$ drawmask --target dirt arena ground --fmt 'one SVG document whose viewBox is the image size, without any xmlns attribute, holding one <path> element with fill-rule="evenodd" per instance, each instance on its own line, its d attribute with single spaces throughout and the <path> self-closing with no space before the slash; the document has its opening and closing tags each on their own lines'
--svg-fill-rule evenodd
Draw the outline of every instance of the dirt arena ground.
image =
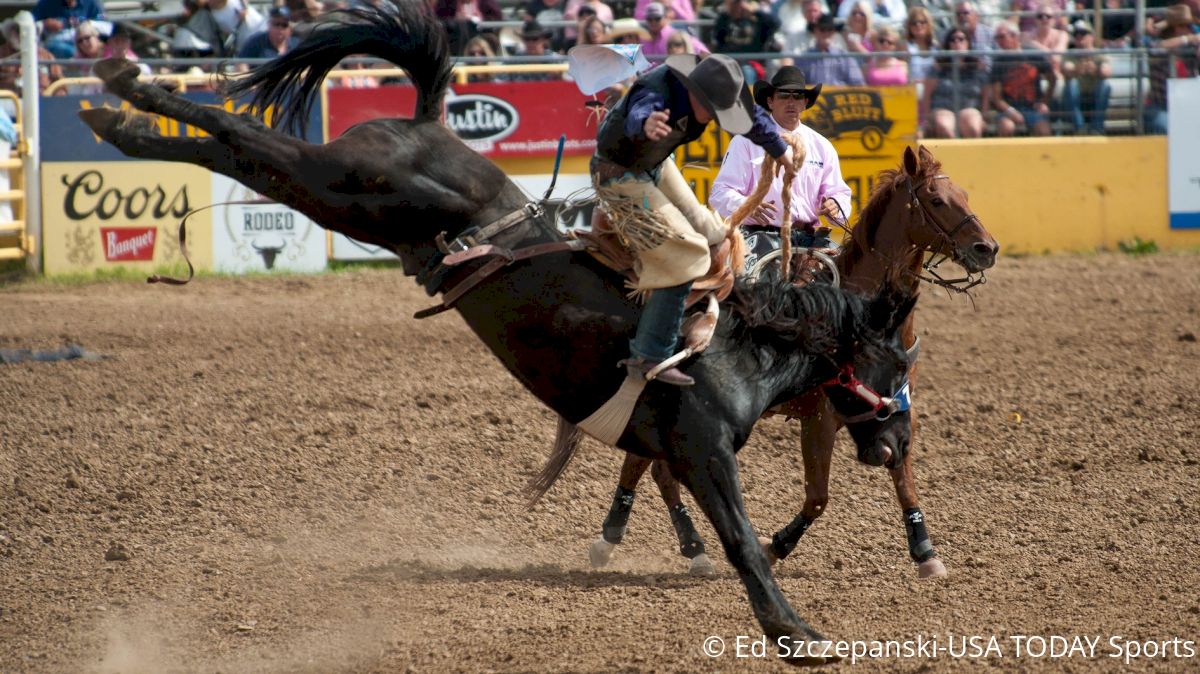
<svg viewBox="0 0 1200 674">
<path fill-rule="evenodd" d="M 742 588 L 717 548 L 718 578 L 689 578 L 652 482 L 642 486 L 627 539 L 609 570 L 592 571 L 585 553 L 607 509 L 621 456 L 591 440 L 545 502 L 528 511 L 518 491 L 547 454 L 555 419 L 515 382 L 452 314 L 421 322 L 409 317 L 429 300 L 396 271 L 360 270 L 313 277 L 201 279 L 182 289 L 123 282 L 62 286 L 37 282 L 0 287 L 0 348 L 52 349 L 73 341 L 111 360 L 0 365 L 0 672 L 605 672 L 786 671 L 774 658 L 735 658 L 736 636 L 758 634 Z M 915 396 L 922 421 L 915 464 L 931 535 L 951 574 L 945 580 L 919 581 L 908 559 L 901 518 L 885 472 L 856 464 L 848 441 L 838 444 L 830 508 L 776 573 L 799 614 L 834 639 L 949 640 L 949 636 L 999 638 L 983 665 L 1011 671 L 1194 671 L 1200 667 L 1200 621 L 1200 429 L 1200 255 L 1004 258 L 972 303 L 927 290 L 919 307 L 923 377 Z M 763 533 L 785 523 L 804 500 L 797 424 L 764 421 L 740 456 L 749 512 Z M 1011 636 L 1101 637 L 1092 657 L 1035 658 Z M 963 663 L 944 651 L 858 662 L 860 671 L 957 671 Z M 712 659 L 701 651 L 709 635 L 726 640 L 727 653 Z M 1134 642 L 1158 655 L 1125 663 Z"/>
</svg>

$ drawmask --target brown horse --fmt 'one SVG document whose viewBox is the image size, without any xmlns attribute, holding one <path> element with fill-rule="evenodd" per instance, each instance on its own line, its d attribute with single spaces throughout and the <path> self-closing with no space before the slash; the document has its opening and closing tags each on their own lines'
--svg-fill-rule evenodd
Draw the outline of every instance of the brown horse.
<svg viewBox="0 0 1200 674">
<path fill-rule="evenodd" d="M 883 171 L 845 246 L 836 260 L 843 285 L 858 292 L 876 291 L 898 264 L 906 272 L 899 279 L 909 293 L 915 293 L 922 280 L 948 285 L 924 268 L 950 258 L 974 275 L 994 265 L 999 245 L 969 209 L 966 193 L 941 172 L 942 166 L 924 146 L 915 153 L 907 148 L 900 169 Z M 807 528 L 824 512 L 828 501 L 829 470 L 835 435 L 841 423 L 820 391 L 815 391 L 774 410 L 801 419 L 806 498 L 802 511 L 770 540 L 762 539 L 773 562 L 791 553 Z M 902 461 L 888 467 L 903 515 L 910 555 L 918 567 L 919 578 L 943 576 L 947 573 L 930 542 L 918 501 L 909 451 Z M 600 535 L 589 547 L 589 557 L 593 567 L 605 567 L 625 532 L 637 485 L 652 462 L 629 454 L 621 469 L 618 486 Z M 705 575 L 714 571 L 701 540 L 681 499 L 679 485 L 663 466 L 653 462 L 652 475 L 667 506 L 679 541 L 680 553 L 691 560 L 691 573 Z M 914 357 L 909 372 L 910 391 L 915 381 L 917 343 L 912 315 L 902 327 L 904 344 Z M 911 416 L 915 435 L 915 414 Z"/>
<path fill-rule="evenodd" d="M 583 421 L 630 382 L 614 364 L 624 356 L 640 307 L 624 293 L 621 279 L 565 241 L 539 204 L 532 203 L 500 169 L 462 143 L 440 120 L 450 69 L 445 33 L 420 0 L 398 4 L 382 1 L 331 15 L 291 52 L 262 65 L 232 85 L 231 92 L 249 95 L 253 110 L 275 109 L 274 119 L 286 127 L 306 119 L 328 72 L 350 55 L 367 54 L 390 60 L 407 70 L 418 92 L 415 119 L 377 119 L 356 126 L 332 142 L 316 146 L 267 127 L 259 118 L 201 106 L 139 79 L 137 65 L 121 59 L 100 60 L 94 69 L 109 90 L 142 112 L 90 109 L 79 114 L 100 137 L 132 157 L 193 163 L 232 177 L 265 196 L 295 208 L 327 228 L 398 253 L 406 270 L 455 310 L 499 360 L 534 395 L 571 424 Z M 857 446 L 870 457 L 903 455 L 909 444 L 908 412 L 894 400 L 908 369 L 898 330 L 916 299 L 885 291 L 871 299 L 823 285 L 799 289 L 785 284 L 740 283 L 726 303 L 709 351 L 683 365 L 697 384 L 685 390 L 652 382 L 646 384 L 615 444 L 619 449 L 664 461 L 674 477 L 688 488 L 715 528 L 765 635 L 795 664 L 816 664 L 838 659 L 827 640 L 802 620 L 784 597 L 744 510 L 735 456 L 766 409 L 823 386 L 833 407 L 853 419 L 848 425 Z M 145 113 L 164 116 L 208 132 L 204 137 L 163 137 Z"/>
</svg>

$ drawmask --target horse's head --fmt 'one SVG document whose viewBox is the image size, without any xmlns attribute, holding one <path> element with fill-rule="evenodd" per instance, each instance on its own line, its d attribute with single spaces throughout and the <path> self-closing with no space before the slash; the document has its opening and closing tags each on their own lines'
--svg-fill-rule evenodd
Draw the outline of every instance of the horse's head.
<svg viewBox="0 0 1200 674">
<path fill-rule="evenodd" d="M 966 192 L 941 173 L 941 165 L 923 145 L 916 153 L 910 147 L 905 150 L 898 187 L 906 196 L 917 217 L 912 218 L 909 235 L 910 240 L 920 248 L 948 257 L 971 273 L 980 272 L 993 266 L 1000 246 L 970 209 Z"/>
<path fill-rule="evenodd" d="M 911 435 L 907 374 L 910 363 L 902 344 L 900 327 L 915 306 L 916 297 L 903 294 L 895 290 L 886 290 L 871 302 L 865 335 L 855 344 L 853 358 L 824 386 L 825 394 L 848 429 L 857 447 L 858 459 L 867 465 L 894 467 L 900 465 L 908 451 Z"/>
</svg>

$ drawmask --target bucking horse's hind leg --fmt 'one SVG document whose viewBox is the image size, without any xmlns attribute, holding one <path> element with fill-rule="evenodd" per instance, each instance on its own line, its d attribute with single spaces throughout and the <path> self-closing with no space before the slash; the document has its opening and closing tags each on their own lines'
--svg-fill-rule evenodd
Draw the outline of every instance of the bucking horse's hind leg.
<svg viewBox="0 0 1200 674">
<path fill-rule="evenodd" d="M 729 560 L 743 581 L 755 614 L 766 636 L 779 647 L 781 656 L 787 656 L 789 664 L 816 665 L 836 661 L 831 643 L 802 620 L 787 602 L 771 573 L 770 565 L 745 512 L 736 462 L 731 448 L 722 448 L 697 456 L 672 456 L 671 472 L 687 486 L 719 535 Z"/>
</svg>

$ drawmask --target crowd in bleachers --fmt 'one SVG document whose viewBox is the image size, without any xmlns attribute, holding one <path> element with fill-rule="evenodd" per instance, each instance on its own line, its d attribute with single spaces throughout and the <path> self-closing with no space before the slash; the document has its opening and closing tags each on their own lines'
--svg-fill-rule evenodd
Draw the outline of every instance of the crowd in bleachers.
<svg viewBox="0 0 1200 674">
<path fill-rule="evenodd" d="M 1166 79 L 1197 76 L 1200 65 L 1200 0 L 1149 0 L 1146 25 L 1137 26 L 1133 11 L 1106 13 L 1096 26 L 1092 4 L 1065 0 L 779 0 L 772 5 L 749 0 L 717 0 L 717 6 L 686 0 L 426 0 L 447 29 L 454 52 L 480 63 L 515 56 L 553 58 L 576 44 L 639 44 L 651 59 L 677 53 L 727 53 L 738 57 L 751 84 L 789 63 L 800 67 L 811 83 L 884 86 L 918 84 L 923 132 L 938 137 L 976 137 L 986 134 L 1104 133 L 1115 83 L 1126 100 L 1132 87 L 1114 81 L 1115 69 L 1127 75 L 1131 61 L 1118 52 L 1134 47 L 1154 48 L 1148 64 L 1144 124 L 1148 133 L 1166 132 Z M 40 34 L 43 88 L 58 78 L 85 75 L 90 60 L 115 54 L 137 60 L 139 48 L 154 60 L 193 57 L 228 59 L 272 58 L 293 48 L 320 14 L 366 0 L 277 0 L 264 6 L 243 0 L 184 0 L 183 14 L 172 21 L 150 25 L 107 16 L 101 0 L 39 0 L 34 12 Z M 20 47 L 12 20 L 1 26 L 0 58 L 15 54 Z M 562 77 L 559 73 L 525 72 L 475 76 L 471 79 L 529 80 Z M 17 88 L 16 66 L 10 60 L 0 67 L 0 87 Z M 375 86 L 380 82 L 366 71 L 360 78 L 346 78 L 347 86 Z M 1132 0 L 1103 0 L 1108 10 L 1132 10 Z"/>
</svg>

